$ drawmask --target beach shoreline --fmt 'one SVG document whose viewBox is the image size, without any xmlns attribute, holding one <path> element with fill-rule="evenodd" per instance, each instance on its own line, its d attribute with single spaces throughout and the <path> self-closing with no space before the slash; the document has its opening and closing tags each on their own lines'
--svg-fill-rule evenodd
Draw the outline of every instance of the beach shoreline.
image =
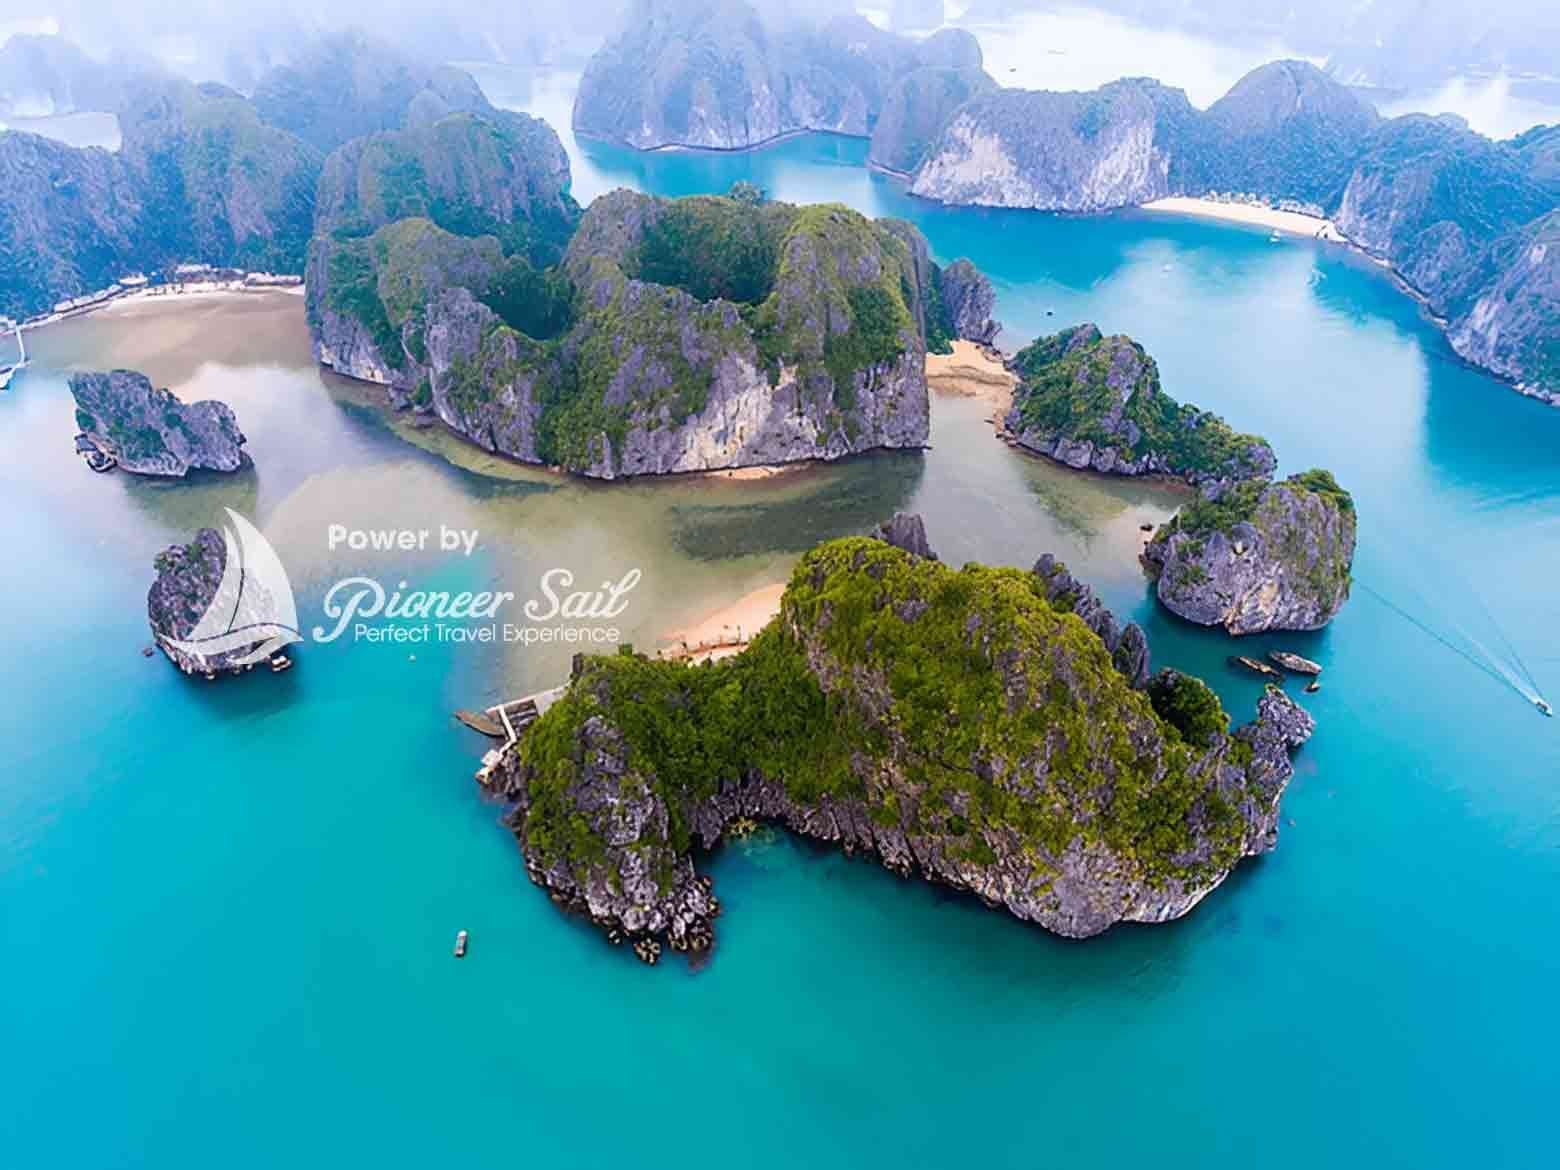
<svg viewBox="0 0 1560 1170">
<path fill-rule="evenodd" d="M 1348 240 L 1328 218 L 1295 211 L 1283 210 L 1259 204 L 1199 197 L 1169 196 L 1139 205 L 1139 210 L 1158 213 L 1182 215 L 1264 228 L 1287 235 L 1347 244 Z"/>
<path fill-rule="evenodd" d="M 926 358 L 926 374 L 928 386 L 933 392 L 951 396 L 976 398 L 986 403 L 992 410 L 991 421 L 998 431 L 1002 430 L 1007 413 L 1011 408 L 1016 379 L 1004 364 L 1001 352 L 993 348 L 962 339 L 952 342 L 953 352 L 945 355 L 929 353 Z"/>
<path fill-rule="evenodd" d="M 662 637 L 663 646 L 657 656 L 697 663 L 731 656 L 741 652 L 757 633 L 778 616 L 786 582 L 775 582 L 752 590 L 731 604 L 718 609 L 685 628 L 669 632 Z"/>
</svg>

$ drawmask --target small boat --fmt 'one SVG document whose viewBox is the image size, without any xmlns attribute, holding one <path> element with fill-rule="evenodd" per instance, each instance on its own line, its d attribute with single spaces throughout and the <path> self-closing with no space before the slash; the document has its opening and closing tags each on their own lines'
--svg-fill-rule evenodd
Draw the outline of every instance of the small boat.
<svg viewBox="0 0 1560 1170">
<path fill-rule="evenodd" d="M 273 673 L 279 673 L 291 668 L 293 663 L 289 656 L 281 653 L 277 653 L 270 658 L 270 667 Z"/>
<path fill-rule="evenodd" d="M 1282 236 L 1280 232 L 1275 230 L 1269 235 L 1269 243 L 1282 243 Z"/>
<path fill-rule="evenodd" d="M 1241 667 L 1259 675 L 1270 678 L 1280 680 L 1284 677 L 1281 672 L 1261 661 L 1245 656 L 1231 656 L 1228 661 L 1231 665 Z"/>
<path fill-rule="evenodd" d="M 467 951 L 469 934 L 467 930 L 463 929 L 457 932 L 453 953 L 456 958 L 464 958 Z"/>
<path fill-rule="evenodd" d="M 1314 676 L 1322 673 L 1322 666 L 1313 661 L 1292 653 L 1274 650 L 1269 652 L 1268 657 L 1271 661 L 1294 673 Z"/>
<path fill-rule="evenodd" d="M 1535 698 L 1533 701 L 1536 708 L 1544 715 L 1548 717 L 1554 717 L 1554 712 L 1552 705 L 1546 700 L 1542 698 Z"/>
<path fill-rule="evenodd" d="M 1306 693 L 1317 693 L 1321 688 L 1320 681 L 1313 679 L 1305 688 Z"/>
</svg>

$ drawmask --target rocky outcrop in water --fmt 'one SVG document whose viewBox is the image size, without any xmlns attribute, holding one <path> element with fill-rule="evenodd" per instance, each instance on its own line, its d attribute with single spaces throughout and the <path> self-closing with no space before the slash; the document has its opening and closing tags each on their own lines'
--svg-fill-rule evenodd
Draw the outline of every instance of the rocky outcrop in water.
<svg viewBox="0 0 1560 1170">
<path fill-rule="evenodd" d="M 1161 603 L 1183 618 L 1204 625 L 1218 625 L 1235 635 L 1277 630 L 1316 630 L 1327 624 L 1349 597 L 1357 524 L 1353 501 L 1327 471 L 1312 470 L 1276 483 L 1207 484 L 1196 502 L 1182 509 L 1172 521 L 1160 528 L 1143 552 L 1143 562 L 1157 580 L 1156 594 Z"/>
<path fill-rule="evenodd" d="M 1233 431 L 1219 416 L 1177 402 L 1161 389 L 1157 366 L 1139 344 L 1124 336 L 1103 337 L 1093 324 L 1084 324 L 1036 341 L 1016 355 L 1009 366 L 1019 379 L 1005 425 L 1018 444 L 1072 467 L 1119 475 L 1168 474 L 1193 482 L 1267 477 L 1276 469 L 1276 459 L 1265 439 Z"/>
<path fill-rule="evenodd" d="M 497 769 L 495 792 L 516 804 L 509 819 L 524 851 L 527 873 L 560 907 L 584 914 L 614 941 L 658 937 L 677 951 L 707 952 L 720 906 L 692 854 L 759 820 L 875 858 L 895 872 L 944 884 L 1059 934 L 1087 938 L 1121 921 L 1161 922 L 1186 914 L 1244 858 L 1274 846 L 1280 796 L 1293 771 L 1289 754 L 1312 734 L 1312 719 L 1275 689 L 1261 698 L 1257 719 L 1232 733 L 1216 697 L 1198 680 L 1164 675 L 1147 692 L 1131 687 L 1097 634 L 1080 617 L 1048 602 L 1035 575 L 971 565 L 959 571 L 871 539 L 827 543 L 803 558 L 784 597 L 781 615 L 743 655 L 699 669 L 630 656 L 578 660 L 572 685 Z"/>
<path fill-rule="evenodd" d="M 75 373 L 68 381 L 75 401 L 77 425 L 99 450 L 114 456 L 123 469 L 140 474 L 181 478 L 193 470 L 232 472 L 250 464 L 242 446 L 246 441 L 229 406 L 217 401 L 182 402 L 167 389 L 156 389 L 144 375 L 126 369 L 103 373 Z"/>
<path fill-rule="evenodd" d="M 900 221 L 872 222 L 840 206 L 809 207 L 705 197 L 673 201 L 622 191 L 598 199 L 583 218 L 558 272 L 539 273 L 517 257 L 503 257 L 495 239 L 457 237 L 424 220 L 401 221 L 364 240 L 317 237 L 310 263 L 310 318 L 320 359 L 346 373 L 388 385 L 399 403 L 429 412 L 490 450 L 603 479 L 834 458 L 870 449 L 921 446 L 929 428 L 924 362 L 937 271 L 918 232 Z M 980 289 L 979 274 L 961 270 L 962 287 Z M 961 300 L 983 304 L 977 291 Z"/>
<path fill-rule="evenodd" d="M 798 130 L 818 130 L 867 137 L 896 79 L 921 67 L 981 70 L 979 43 L 965 31 L 946 30 L 920 42 L 880 30 L 860 16 L 839 17 L 818 28 L 797 20 L 772 29 L 746 0 L 641 0 L 630 12 L 625 27 L 592 57 L 581 79 L 572 117 L 575 131 L 642 149 L 679 145 L 723 149 L 747 148 Z"/>
<path fill-rule="evenodd" d="M 231 579 L 224 576 L 228 552 L 223 533 L 211 528 L 201 528 L 189 544 L 170 546 L 155 557 L 156 576 L 147 598 L 148 618 L 155 645 L 185 674 L 215 675 L 240 673 L 255 667 L 257 650 L 261 651 L 258 662 L 268 656 L 263 652 L 276 611 L 266 585 L 252 572 Z M 199 633 L 202 621 L 212 612 L 228 615 L 226 628 L 241 632 L 237 638 L 205 639 Z M 261 631 L 251 640 L 244 639 L 242 631 Z"/>
</svg>

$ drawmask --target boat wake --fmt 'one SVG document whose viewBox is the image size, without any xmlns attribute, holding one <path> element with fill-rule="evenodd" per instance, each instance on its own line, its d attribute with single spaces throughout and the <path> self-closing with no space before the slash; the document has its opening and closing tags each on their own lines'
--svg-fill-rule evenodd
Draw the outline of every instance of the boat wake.
<svg viewBox="0 0 1560 1170">
<path fill-rule="evenodd" d="M 1423 619 L 1366 583 L 1356 579 L 1354 584 L 1403 619 L 1494 681 L 1514 691 L 1545 715 L 1553 716 L 1553 707 L 1542 694 L 1537 681 L 1517 650 L 1475 589 L 1466 586 L 1463 593 L 1478 605 L 1499 649 L 1498 654 L 1454 619 L 1450 623 L 1453 632 L 1438 630 Z"/>
</svg>

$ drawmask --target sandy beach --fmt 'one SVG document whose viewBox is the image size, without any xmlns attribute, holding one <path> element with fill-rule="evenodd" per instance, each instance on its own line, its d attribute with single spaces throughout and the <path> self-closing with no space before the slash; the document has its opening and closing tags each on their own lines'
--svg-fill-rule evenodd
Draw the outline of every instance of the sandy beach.
<svg viewBox="0 0 1560 1170">
<path fill-rule="evenodd" d="M 953 342 L 953 353 L 948 355 L 927 354 L 926 371 L 929 387 L 936 392 L 958 396 L 980 398 L 990 405 L 994 422 L 999 426 L 1010 407 L 1015 380 L 992 351 L 965 339 Z"/>
<path fill-rule="evenodd" d="M 777 582 L 752 591 L 734 603 L 714 612 L 687 628 L 670 632 L 663 637 L 662 657 L 687 659 L 695 662 L 725 657 L 739 652 L 747 642 L 779 613 L 785 582 Z"/>
<path fill-rule="evenodd" d="M 1285 234 L 1343 243 L 1348 242 L 1329 219 L 1252 204 L 1190 197 L 1168 197 L 1143 204 L 1141 210 L 1194 216 L 1263 227 Z"/>
</svg>

